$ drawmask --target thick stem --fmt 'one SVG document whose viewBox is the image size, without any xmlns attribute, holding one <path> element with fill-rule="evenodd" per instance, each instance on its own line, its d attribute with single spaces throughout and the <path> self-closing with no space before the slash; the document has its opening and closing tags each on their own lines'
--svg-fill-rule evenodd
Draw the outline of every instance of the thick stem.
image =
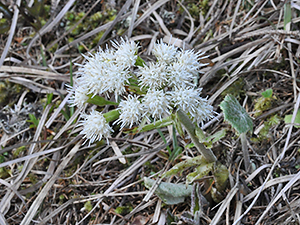
<svg viewBox="0 0 300 225">
<path fill-rule="evenodd" d="M 205 147 L 204 144 L 200 143 L 195 133 L 196 128 L 195 126 L 190 119 L 187 115 L 185 115 L 187 114 L 180 109 L 177 111 L 177 115 L 179 120 L 184 126 L 192 140 L 195 146 L 200 153 L 206 160 L 208 162 L 216 162 L 217 160 L 217 159 L 213 152 Z"/>
<path fill-rule="evenodd" d="M 244 158 L 244 162 L 245 168 L 246 171 L 250 171 L 251 173 L 250 169 L 252 169 L 248 166 L 250 166 L 250 158 L 247 145 L 246 133 L 241 133 L 240 138 L 241 138 L 242 150 Z"/>
</svg>

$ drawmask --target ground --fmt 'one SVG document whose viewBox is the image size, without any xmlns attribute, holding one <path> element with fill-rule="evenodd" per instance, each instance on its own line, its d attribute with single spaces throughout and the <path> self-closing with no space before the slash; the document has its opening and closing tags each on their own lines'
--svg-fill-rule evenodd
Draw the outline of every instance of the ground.
<svg viewBox="0 0 300 225">
<path fill-rule="evenodd" d="M 1 0 L 0 45 L 1 50 L 0 69 L 0 179 L 0 218 L 1 224 L 249 224 L 300 224 L 299 213 L 299 169 L 300 165 L 299 130 L 300 113 L 296 114 L 300 104 L 299 77 L 300 34 L 299 30 L 300 6 L 297 1 L 158 1 L 88 1 L 84 4 L 79 1 L 15 1 Z M 215 118 L 201 125 L 207 138 L 222 130 L 225 134 L 215 141 L 203 143 L 212 150 L 218 161 L 210 172 L 190 183 L 192 190 L 182 203 L 168 204 L 154 188 L 147 189 L 143 178 L 149 177 L 164 184 L 186 184 L 187 178 L 199 165 L 191 165 L 167 177 L 162 176 L 165 172 L 189 159 L 196 158 L 199 154 L 185 130 L 181 131 L 171 125 L 142 132 L 124 129 L 120 133 L 117 125 L 113 125 L 114 132 L 108 142 L 104 139 L 90 145 L 79 134 L 82 128 L 78 124 L 78 116 L 96 106 L 88 103 L 84 109 L 70 106 L 67 101 L 70 95 L 67 91 L 82 64 L 86 62 L 85 55 L 110 46 L 112 40 L 120 41 L 121 37 L 136 41 L 139 45 L 138 55 L 145 60 L 154 60 L 149 54 L 154 44 L 161 40 L 169 44 L 176 40 L 175 45 L 181 48 L 204 52 L 207 57 L 200 62 L 206 64 L 199 76 L 197 87 L 202 89 L 201 97 L 206 97 L 217 113 Z M 220 104 L 228 94 L 234 96 L 242 106 L 253 123 L 253 129 L 246 133 L 246 148 L 250 157 L 250 169 L 245 168 L 240 135 L 229 121 L 225 121 Z M 215 193 L 218 183 L 217 168 L 225 168 L 229 175 L 225 185 Z M 116 149 L 121 150 L 126 159 L 123 163 L 115 154 Z M 96 110 L 110 110 L 114 106 L 104 106 Z"/>
</svg>

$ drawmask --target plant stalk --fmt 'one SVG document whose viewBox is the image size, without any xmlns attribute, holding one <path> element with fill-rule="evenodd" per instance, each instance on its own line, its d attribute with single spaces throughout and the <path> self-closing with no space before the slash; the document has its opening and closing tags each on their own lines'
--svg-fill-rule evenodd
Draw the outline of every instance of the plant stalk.
<svg viewBox="0 0 300 225">
<path fill-rule="evenodd" d="M 180 109 L 177 111 L 177 115 L 179 120 L 183 125 L 187 131 L 193 142 L 195 146 L 200 153 L 206 160 L 208 162 L 216 162 L 217 160 L 216 156 L 214 154 L 211 150 L 206 148 L 203 144 L 199 142 L 198 138 L 195 133 L 196 128 L 194 124 L 193 124 L 191 120 L 187 115 L 187 114 Z"/>
<path fill-rule="evenodd" d="M 250 158 L 247 145 L 246 133 L 241 133 L 240 135 L 242 147 L 242 150 L 244 158 L 244 163 L 245 169 L 247 172 L 251 172 L 250 169 Z"/>
</svg>

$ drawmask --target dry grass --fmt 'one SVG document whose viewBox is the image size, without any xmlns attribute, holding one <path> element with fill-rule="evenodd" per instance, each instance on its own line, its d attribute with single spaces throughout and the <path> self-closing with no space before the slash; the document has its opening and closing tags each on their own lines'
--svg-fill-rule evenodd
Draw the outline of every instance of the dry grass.
<svg viewBox="0 0 300 225">
<path fill-rule="evenodd" d="M 1 34 L 0 47 L 2 52 L 0 62 L 1 94 L 1 135 L 0 224 L 171 224 L 172 219 L 177 224 L 209 224 L 300 224 L 299 211 L 299 182 L 300 176 L 299 129 L 283 121 L 284 116 L 298 111 L 300 102 L 299 77 L 300 34 L 299 30 L 300 14 L 294 7 L 289 15 L 287 1 L 211 1 L 206 5 L 201 1 L 178 2 L 165 0 L 155 1 L 89 1 L 84 4 L 73 1 L 53 1 L 48 13 L 34 17 L 25 10 L 19 12 L 18 7 L 21 1 L 12 2 L 3 0 L 12 10 L 12 17 L 9 21 L 10 33 Z M 186 215 L 190 214 L 191 200 L 187 198 L 185 203 L 171 206 L 166 205 L 151 191 L 146 190 L 142 182 L 144 176 L 152 176 L 159 180 L 158 176 L 182 159 L 178 158 L 173 162 L 169 162 L 166 147 L 156 130 L 133 135 L 117 132 L 109 145 L 102 143 L 90 146 L 82 145 L 81 137 L 77 135 L 81 129 L 75 126 L 82 111 L 70 109 L 67 104 L 68 95 L 64 84 L 70 82 L 70 75 L 78 69 L 75 63 L 85 63 L 81 52 L 94 51 L 99 46 L 103 46 L 121 35 L 140 42 L 140 54 L 145 57 L 155 42 L 161 38 L 168 42 L 171 36 L 178 39 L 175 44 L 207 52 L 211 61 L 198 82 L 203 89 L 203 96 L 208 95 L 216 111 L 220 112 L 218 105 L 223 100 L 224 92 L 234 93 L 252 117 L 254 122 L 254 134 L 248 136 L 248 145 L 254 170 L 249 174 L 243 169 L 241 147 L 233 130 L 229 131 L 225 137 L 214 145 L 212 149 L 220 161 L 229 168 L 230 176 L 227 189 L 223 194 L 225 200 L 202 208 L 199 218 L 186 219 Z M 258 115 L 253 112 L 262 91 L 272 88 L 274 96 L 271 106 Z M 229 125 L 224 122 L 220 113 L 219 119 L 204 126 L 206 133 L 213 133 Z M 89 19 L 100 11 L 103 17 L 87 27 L 73 33 L 78 25 Z M 85 12 L 83 17 L 70 25 L 68 29 L 68 12 Z M 278 115 L 280 122 L 270 127 L 264 135 L 260 132 L 273 115 Z M 34 114 L 39 120 L 38 126 L 29 129 L 28 113 Z M 168 144 L 172 147 L 172 129 L 164 128 L 163 132 Z M 181 156 L 189 158 L 198 154 L 196 150 L 185 148 Z M 184 173 L 169 179 L 171 183 L 186 182 Z M 112 146 L 122 151 L 127 163 L 123 164 L 119 161 L 122 156 L 115 156 Z M 46 24 L 35 30 L 30 22 L 44 20 Z M 196 190 L 203 193 L 207 192 L 200 180 Z M 50 104 L 44 104 L 48 93 L 54 93 Z M 179 144 L 184 147 L 187 141 L 178 136 Z M 23 17 L 27 13 L 32 20 Z M 62 114 L 61 110 L 65 111 L 68 117 Z M 115 210 L 123 208 L 122 212 Z"/>
</svg>

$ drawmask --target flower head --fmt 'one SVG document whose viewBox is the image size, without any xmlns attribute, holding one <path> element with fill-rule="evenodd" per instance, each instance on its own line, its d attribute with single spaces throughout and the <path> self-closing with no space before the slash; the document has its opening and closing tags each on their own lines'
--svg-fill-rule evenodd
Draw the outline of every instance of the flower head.
<svg viewBox="0 0 300 225">
<path fill-rule="evenodd" d="M 197 78 L 197 77 L 195 74 L 191 73 L 187 70 L 185 66 L 178 62 L 175 62 L 170 65 L 169 65 L 167 69 L 168 71 L 168 86 L 171 87 L 175 87 L 190 86 L 194 86 L 193 80 Z"/>
<path fill-rule="evenodd" d="M 129 72 L 129 68 L 128 65 L 121 64 L 116 62 L 114 58 L 112 58 L 111 54 L 106 52 L 102 51 L 91 57 L 86 57 L 88 60 L 88 62 L 80 68 L 79 73 L 80 71 L 81 76 L 78 80 L 79 85 L 84 85 L 82 86 L 88 87 L 88 94 L 92 93 L 93 95 L 100 94 L 115 93 L 115 95 L 122 95 L 125 91 L 125 86 L 128 82 L 128 80 L 131 76 Z"/>
<path fill-rule="evenodd" d="M 183 87 L 179 88 L 175 88 L 175 90 L 171 92 L 170 93 L 170 98 L 176 108 L 180 108 L 188 114 L 190 115 L 193 121 L 198 123 L 202 123 L 206 120 L 213 117 L 214 112 L 212 106 L 208 104 L 207 100 L 200 97 L 200 95 L 201 89 L 194 89 L 191 87 Z"/>
<path fill-rule="evenodd" d="M 69 99 L 68 102 L 72 107 L 74 106 L 81 107 L 86 103 L 89 98 L 87 95 L 88 91 L 84 86 L 75 86 L 73 87 L 68 85 L 67 87 L 67 91 L 70 93 L 72 93 L 72 95 Z"/>
<path fill-rule="evenodd" d="M 89 145 L 95 141 L 100 141 L 103 137 L 107 138 L 110 136 L 110 132 L 113 132 L 113 129 L 111 128 L 102 114 L 94 110 L 89 114 L 91 115 L 86 114 L 82 115 L 83 120 L 79 121 L 81 122 L 78 124 L 83 126 L 83 130 L 79 133 L 84 135 L 84 139 L 85 138 L 89 139 Z"/>
<path fill-rule="evenodd" d="M 149 87 L 149 89 L 158 89 L 163 87 L 167 81 L 167 75 L 166 64 L 164 63 L 150 63 L 149 66 L 145 65 L 144 66 L 139 68 L 140 69 L 138 73 L 139 78 L 141 87 Z"/>
<path fill-rule="evenodd" d="M 150 113 L 153 118 L 155 119 L 159 118 L 161 120 L 163 115 L 170 114 L 170 109 L 172 109 L 172 108 L 169 103 L 169 96 L 168 96 L 161 90 L 149 90 L 143 99 L 143 104 L 146 112 L 143 114 L 145 115 L 149 113 Z"/>
<path fill-rule="evenodd" d="M 176 56 L 177 60 L 177 63 L 183 66 L 186 71 L 190 73 L 197 74 L 199 71 L 200 67 L 206 65 L 199 62 L 198 61 L 204 53 L 203 52 L 199 52 L 195 53 L 194 50 L 181 50 L 181 52 Z"/>
<path fill-rule="evenodd" d="M 138 122 L 141 118 L 143 111 L 143 107 L 139 100 L 138 101 L 138 96 L 133 97 L 132 95 L 128 95 L 128 96 L 126 99 L 126 100 L 121 101 L 119 105 L 120 114 L 119 119 L 114 123 L 122 123 L 121 125 L 121 129 L 128 125 L 131 128 L 133 124 Z"/>
<path fill-rule="evenodd" d="M 168 64 L 174 61 L 177 52 L 177 48 L 173 45 L 169 45 L 164 43 L 163 42 L 161 39 L 160 43 L 155 44 L 152 51 L 153 55 L 155 55 L 158 61 L 159 62 L 163 62 L 167 64 Z"/>
<path fill-rule="evenodd" d="M 132 66 L 135 64 L 137 57 L 138 45 L 133 41 L 132 41 L 121 39 L 121 43 L 113 42 L 112 41 L 113 46 L 118 50 L 115 53 L 115 55 L 116 63 L 122 65 L 127 68 Z"/>
</svg>

